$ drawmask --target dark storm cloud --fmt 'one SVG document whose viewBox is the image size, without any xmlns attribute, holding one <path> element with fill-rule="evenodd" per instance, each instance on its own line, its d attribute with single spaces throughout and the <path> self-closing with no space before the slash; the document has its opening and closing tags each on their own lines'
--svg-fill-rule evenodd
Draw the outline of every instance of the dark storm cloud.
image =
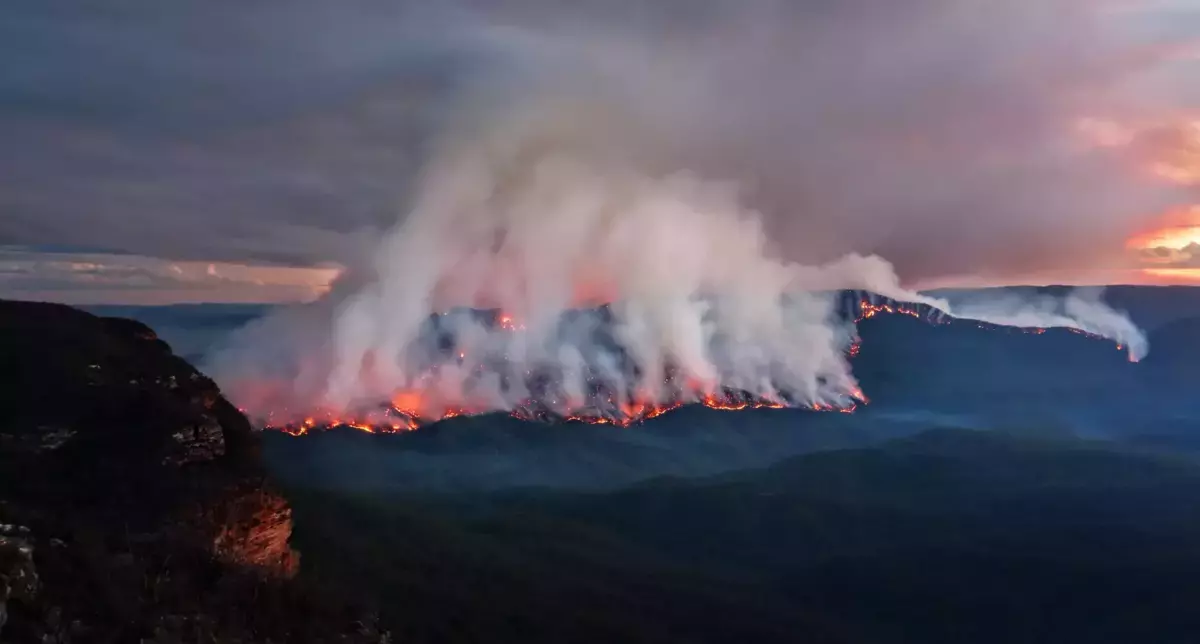
<svg viewBox="0 0 1200 644">
<path fill-rule="evenodd" d="M 849 250 L 882 253 L 910 277 L 1093 264 L 1175 196 L 1153 192 L 1113 155 L 1084 155 L 1066 146 L 1073 118 L 1095 111 L 1116 119 L 1142 108 L 1120 89 L 1143 61 L 1096 21 L 1095 2 L 963 2 L 956 0 L 753 2 L 482 0 L 438 4 L 383 0 L 203 2 L 17 0 L 6 4 L 0 37 L 0 244 L 70 243 L 165 257 L 306 263 L 327 259 L 354 265 L 377 235 L 403 213 L 432 141 L 444 132 L 454 92 L 487 71 L 519 88 L 526 77 L 569 72 L 579 60 L 611 60 L 653 140 L 630 140 L 628 154 L 667 172 L 682 169 L 741 183 L 747 203 L 760 208 L 782 254 L 819 262 Z"/>
<path fill-rule="evenodd" d="M 40 244 L 70 242 L 179 257 L 311 261 L 343 252 L 346 233 L 391 222 L 412 166 L 422 129 L 419 99 L 437 87 L 470 52 L 428 39 L 405 25 L 402 5 L 374 2 L 328 3 L 306 2 L 191 2 L 168 4 L 130 0 L 102 3 L 20 1 L 7 4 L 0 30 L 0 187 L 0 243 Z"/>
<path fill-rule="evenodd" d="M 334 104 L 371 83 L 408 72 L 418 74 L 436 71 L 437 46 L 405 28 L 403 4 L 356 1 L 335 4 L 306 1 L 286 3 L 275 0 L 250 4 L 221 1 L 165 4 L 139 0 L 93 3 L 18 0 L 9 4 L 3 31 L 7 57 L 1 76 L 10 112 L 134 131 L 181 128 L 194 132 L 207 126 L 229 126 L 284 118 Z"/>
</svg>

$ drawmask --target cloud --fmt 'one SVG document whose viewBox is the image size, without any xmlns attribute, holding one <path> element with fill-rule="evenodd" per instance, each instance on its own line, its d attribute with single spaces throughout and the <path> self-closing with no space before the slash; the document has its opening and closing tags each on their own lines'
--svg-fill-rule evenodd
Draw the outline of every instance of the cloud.
<svg viewBox="0 0 1200 644">
<path fill-rule="evenodd" d="M 335 268 L 313 269 L 225 263 L 209 263 L 167 260 L 153 257 L 90 252 L 55 252 L 19 247 L 0 247 L 0 298 L 64 301 L 76 304 L 212 302 L 246 301 L 281 302 L 312 300 L 325 292 L 337 273 Z"/>
<path fill-rule="evenodd" d="M 375 410 L 397 390 L 423 401 L 421 412 L 520 408 L 530 397 L 566 415 L 596 394 L 621 408 L 712 394 L 725 387 L 795 404 L 840 405 L 860 396 L 843 354 L 854 335 L 828 291 L 855 289 L 932 305 L 949 315 L 1024 326 L 1067 326 L 1116 338 L 1136 360 L 1147 349 L 1140 331 L 1093 296 L 966 303 L 934 300 L 906 289 L 892 269 L 909 282 L 968 276 L 979 280 L 1100 268 L 1123 255 L 1126 240 L 1185 189 L 1145 167 L 1138 134 L 1095 141 L 1078 127 L 1081 122 L 1143 123 L 1161 120 L 1154 99 L 1130 92 L 1127 81 L 1155 56 L 1120 39 L 1092 2 L 964 3 L 959 0 L 854 0 L 832 3 L 734 2 L 564 4 L 526 0 L 506 3 L 454 23 L 454 47 L 490 53 L 461 71 L 433 103 L 439 106 L 395 226 L 321 305 L 272 315 L 233 338 L 208 366 L 249 410 Z M 461 306 L 498 311 L 496 324 L 454 308 Z M 598 321 L 578 307 L 610 302 Z M 540 373 L 562 391 L 543 390 Z"/>
<path fill-rule="evenodd" d="M 0 174 L 6 178 L 0 193 L 0 243 L 44 244 L 65 242 L 188 259 L 265 260 L 310 264 L 363 246 L 352 233 L 393 220 L 406 175 L 411 174 L 411 104 L 440 63 L 430 46 L 410 54 L 412 35 L 385 2 L 333 10 L 318 2 L 282 3 L 273 0 L 251 6 L 217 6 L 223 3 L 186 2 L 174 7 L 133 0 L 103 6 L 17 0 L 0 29 L 0 133 Z"/>
<path fill-rule="evenodd" d="M 1160 247 L 1145 248 L 1139 251 L 1141 261 L 1157 268 L 1200 268 L 1200 243 L 1194 242 L 1180 248 Z"/>
<path fill-rule="evenodd" d="M 147 0 L 85 5 L 64 0 L 16 0 L 0 28 L 0 173 L 0 244 L 83 244 L 143 255 L 200 261 L 312 263 L 326 259 L 350 266 L 362 262 L 381 233 L 407 214 L 431 156 L 456 112 L 483 85 L 506 84 L 510 93 L 486 91 L 484 111 L 561 80 L 563 95 L 580 89 L 572 78 L 598 79 L 597 98 L 623 113 L 611 123 L 609 145 L 638 165 L 736 183 L 745 206 L 758 209 L 777 253 L 814 263 L 851 251 L 882 253 L 908 282 L 959 275 L 1003 277 L 1031 270 L 1084 270 L 1119 261 L 1123 240 L 1181 196 L 1130 169 L 1145 160 L 1128 148 L 1080 148 L 1072 123 L 1084 116 L 1128 123 L 1156 115 L 1174 97 L 1148 94 L 1137 84 L 1177 35 L 1145 28 L 1133 39 L 1119 20 L 1083 0 L 965 3 L 955 0 L 853 0 L 846 2 L 696 2 L 508 0 L 440 3 L 370 0 L 238 3 L 188 1 L 168 6 Z"/>
</svg>

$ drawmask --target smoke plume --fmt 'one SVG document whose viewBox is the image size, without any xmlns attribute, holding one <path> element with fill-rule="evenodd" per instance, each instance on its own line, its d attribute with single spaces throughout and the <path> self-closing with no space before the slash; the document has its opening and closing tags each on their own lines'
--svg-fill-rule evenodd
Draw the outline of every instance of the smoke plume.
<svg viewBox="0 0 1200 644">
<path fill-rule="evenodd" d="M 944 314 L 1006 325 L 1074 328 L 1117 340 L 1137 359 L 1148 350 L 1141 331 L 1092 292 L 1057 298 L 940 298 L 911 291 L 900 280 L 1090 262 L 1097 244 L 1122 240 L 1133 223 L 1127 212 L 1144 212 L 1163 199 L 1110 148 L 1091 146 L 1071 125 L 1092 109 L 1128 109 L 1113 69 L 1129 66 L 1082 2 L 1021 3 L 865 2 L 777 3 L 671 5 L 687 20 L 604 18 L 529 4 L 456 18 L 454 42 L 478 55 L 437 104 L 436 129 L 398 221 L 323 303 L 281 312 L 237 334 L 209 367 L 248 410 L 285 422 L 321 410 L 357 414 L 385 400 L 415 416 L 519 408 L 531 400 L 563 416 L 603 398 L 616 409 L 694 400 L 736 389 L 754 400 L 813 406 L 847 406 L 863 396 L 844 356 L 856 332 L 834 307 L 837 290 L 856 289 L 940 309 Z"/>
</svg>

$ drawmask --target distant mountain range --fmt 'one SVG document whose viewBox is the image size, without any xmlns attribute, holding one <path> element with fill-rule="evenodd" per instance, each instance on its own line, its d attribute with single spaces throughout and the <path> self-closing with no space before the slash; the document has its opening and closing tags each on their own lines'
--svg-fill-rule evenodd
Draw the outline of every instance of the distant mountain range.
<svg viewBox="0 0 1200 644">
<path fill-rule="evenodd" d="M 296 541 L 308 564 L 345 584 L 386 598 L 384 616 L 401 622 L 412 641 L 571 642 L 673 642 L 1005 644 L 1015 642 L 1185 644 L 1200 630 L 1200 614 L 1191 609 L 1200 598 L 1200 466 L 1187 459 L 1125 452 L 1116 443 L 1022 437 L 998 432 L 934 430 L 868 448 L 833 450 L 784 459 L 768 467 L 699 478 L 660 478 L 604 493 L 532 488 L 499 494 L 421 495 L 417 491 L 346 495 L 297 484 L 288 492 L 298 512 Z"/>
</svg>

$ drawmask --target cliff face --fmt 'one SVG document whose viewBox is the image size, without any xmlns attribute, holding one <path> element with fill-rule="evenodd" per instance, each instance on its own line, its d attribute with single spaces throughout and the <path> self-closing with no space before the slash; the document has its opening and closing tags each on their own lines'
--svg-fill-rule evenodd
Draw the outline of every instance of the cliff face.
<svg viewBox="0 0 1200 644">
<path fill-rule="evenodd" d="M 103 318 L 61 305 L 0 301 L 0 529 L 0 637 L 5 641 L 199 641 L 213 637 L 223 641 L 362 641 L 360 619 L 328 614 L 343 610 L 313 596 L 302 581 L 291 581 L 298 569 L 298 555 L 288 545 L 292 523 L 290 506 L 268 483 L 260 464 L 257 437 L 245 417 L 224 398 L 214 383 L 172 352 L 149 328 L 130 320 Z M 342 626 L 354 623 L 350 637 Z"/>
</svg>

